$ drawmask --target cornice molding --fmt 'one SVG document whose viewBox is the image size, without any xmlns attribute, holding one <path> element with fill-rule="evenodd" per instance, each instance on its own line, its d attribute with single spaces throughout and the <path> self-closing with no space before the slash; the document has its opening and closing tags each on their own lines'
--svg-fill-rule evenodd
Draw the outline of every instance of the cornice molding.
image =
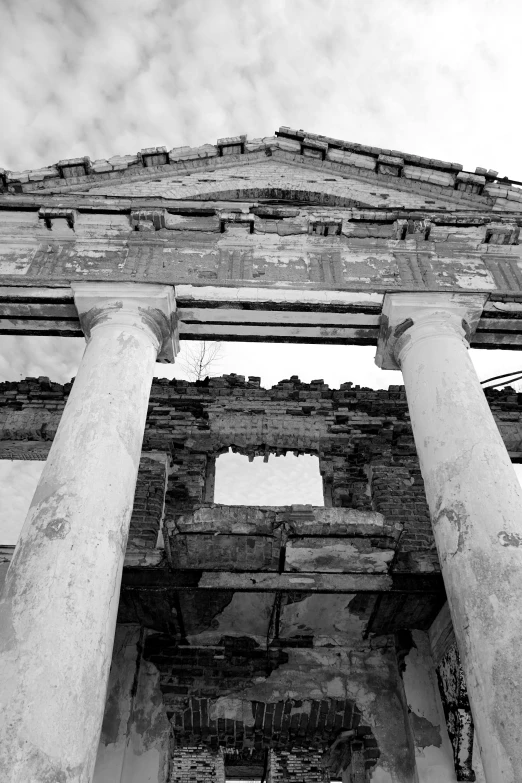
<svg viewBox="0 0 522 783">
<path fill-rule="evenodd" d="M 515 208 L 522 202 L 522 189 L 508 179 L 498 179 L 497 172 L 480 167 L 473 172 L 462 171 L 462 165 L 387 149 L 362 145 L 282 126 L 275 136 L 249 140 L 244 135 L 220 139 L 215 143 L 194 147 L 180 147 L 169 150 L 165 147 L 147 148 L 133 155 L 115 156 L 109 159 L 92 161 L 87 156 L 60 161 L 56 164 L 42 169 L 13 172 L 0 169 L 0 190 L 16 195 L 41 192 L 64 193 L 102 186 L 106 183 L 117 184 L 182 175 L 197 169 L 210 170 L 272 157 L 290 164 L 331 171 L 345 177 L 356 177 L 423 193 L 430 192 L 457 202 L 463 201 L 508 210 Z"/>
</svg>

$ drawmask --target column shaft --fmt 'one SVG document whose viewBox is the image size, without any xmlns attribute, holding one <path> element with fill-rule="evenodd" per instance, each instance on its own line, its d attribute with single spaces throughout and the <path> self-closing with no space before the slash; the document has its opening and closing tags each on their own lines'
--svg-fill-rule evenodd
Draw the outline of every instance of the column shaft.
<svg viewBox="0 0 522 783">
<path fill-rule="evenodd" d="M 522 771 L 522 491 L 468 353 L 461 315 L 441 311 L 435 312 L 413 312 L 394 351 L 403 373 L 411 419 L 447 593 L 464 669 L 487 781 L 491 783 L 516 783 Z"/>
<path fill-rule="evenodd" d="M 161 341 L 137 306 L 129 311 L 118 300 L 106 311 L 92 311 L 90 338 L 9 569 L 0 605 L 0 778 L 6 783 L 88 783 L 92 777 L 102 720 L 118 604 L 120 582 L 155 359 Z"/>
</svg>

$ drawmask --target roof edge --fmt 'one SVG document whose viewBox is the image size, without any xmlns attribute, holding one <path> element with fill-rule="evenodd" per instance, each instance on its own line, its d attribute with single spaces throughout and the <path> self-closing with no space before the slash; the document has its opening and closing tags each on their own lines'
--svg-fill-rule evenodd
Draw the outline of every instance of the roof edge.
<svg viewBox="0 0 522 783">
<path fill-rule="evenodd" d="M 99 182 L 127 177 L 134 174 L 143 176 L 143 169 L 151 169 L 151 174 L 172 171 L 172 165 L 258 152 L 262 151 L 269 157 L 275 149 L 303 156 L 303 162 L 328 161 L 364 172 L 416 181 L 476 196 L 482 196 L 496 200 L 496 205 L 514 207 L 513 202 L 522 202 L 522 189 L 514 186 L 521 183 L 504 178 L 498 178 L 498 172 L 479 167 L 473 172 L 464 171 L 461 164 L 414 155 L 395 150 L 368 146 L 281 126 L 274 136 L 248 140 L 245 134 L 217 139 L 216 144 L 205 144 L 198 147 L 178 147 L 168 150 L 166 146 L 145 148 L 135 154 L 119 156 L 92 161 L 88 156 L 61 160 L 54 165 L 38 169 L 15 172 L 0 169 L 0 192 L 15 194 L 54 191 Z"/>
</svg>

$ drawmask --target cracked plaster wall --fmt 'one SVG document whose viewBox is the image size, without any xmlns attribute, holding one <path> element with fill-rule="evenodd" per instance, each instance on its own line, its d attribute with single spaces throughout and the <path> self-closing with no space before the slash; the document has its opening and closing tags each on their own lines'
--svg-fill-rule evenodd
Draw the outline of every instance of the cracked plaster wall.
<svg viewBox="0 0 522 783">
<path fill-rule="evenodd" d="M 164 711 L 157 670 L 149 663 L 142 659 L 143 632 L 138 626 L 118 625 L 116 629 L 115 641 L 104 717 L 94 775 L 92 783 L 165 783 L 168 763 L 169 727 Z"/>
<path fill-rule="evenodd" d="M 454 768 L 452 747 L 448 735 L 437 683 L 435 668 L 431 653 L 428 635 L 420 631 L 412 631 L 412 647 L 405 657 L 402 675 L 408 708 L 409 721 L 413 736 L 415 751 L 415 759 L 419 783 L 456 783 L 457 779 Z"/>
</svg>

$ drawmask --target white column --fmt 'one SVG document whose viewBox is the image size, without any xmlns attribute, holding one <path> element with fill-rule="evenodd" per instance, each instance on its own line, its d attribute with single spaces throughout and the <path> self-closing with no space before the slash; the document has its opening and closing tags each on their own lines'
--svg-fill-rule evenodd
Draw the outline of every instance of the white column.
<svg viewBox="0 0 522 783">
<path fill-rule="evenodd" d="M 403 374 L 413 430 L 453 622 L 461 655 L 487 783 L 514 783 L 522 778 L 522 491 L 470 359 L 467 338 L 480 316 L 484 297 L 437 294 L 388 295 L 385 302 L 383 332 L 376 363 L 387 370 L 399 366 Z"/>
<path fill-rule="evenodd" d="M 121 576 L 155 359 L 172 356 L 173 289 L 159 285 L 96 283 L 74 285 L 75 300 L 88 344 L 14 554 L 0 602 L 0 779 L 5 783 L 89 783 L 92 778 L 103 714 L 119 596 Z"/>
</svg>

